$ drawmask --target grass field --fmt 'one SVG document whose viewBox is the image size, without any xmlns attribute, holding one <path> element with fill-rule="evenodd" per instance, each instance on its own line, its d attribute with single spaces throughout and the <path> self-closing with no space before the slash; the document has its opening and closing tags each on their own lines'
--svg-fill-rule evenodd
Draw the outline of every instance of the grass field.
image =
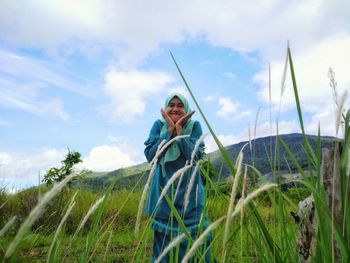
<svg viewBox="0 0 350 263">
<path fill-rule="evenodd" d="M 135 254 L 139 239 L 135 236 L 134 229 L 139 200 L 141 196 L 140 192 L 133 193 L 129 190 L 122 190 L 111 194 L 108 199 L 104 214 L 99 224 L 101 228 L 106 223 L 118 214 L 113 223 L 106 230 L 102 231 L 95 245 L 91 256 L 93 263 L 103 259 L 107 262 L 130 262 Z M 29 233 L 23 240 L 16 258 L 17 262 L 42 262 L 46 260 L 56 230 L 65 212 L 65 204 L 69 202 L 75 192 L 74 190 L 66 190 L 58 195 L 48 205 L 44 213 L 39 217 Z M 81 232 L 77 236 L 73 237 L 80 222 L 94 202 L 104 195 L 98 193 L 94 193 L 87 190 L 80 190 L 76 196 L 76 203 L 66 222 L 64 228 L 59 237 L 59 258 L 69 262 L 78 262 L 85 250 L 88 234 L 91 230 L 93 221 L 96 216 L 95 213 L 89 218 Z M 1 214 L 1 229 L 13 214 L 18 216 L 18 220 L 0 240 L 0 258 L 4 258 L 6 249 L 14 237 L 21 221 L 25 219 L 37 203 L 39 191 L 43 195 L 44 189 L 33 188 L 13 195 L 8 195 L 3 192 L 0 200 L 3 205 L 0 210 Z M 246 249 L 241 256 L 244 263 L 258 260 L 259 256 L 254 244 L 249 236 L 249 232 L 255 232 L 253 224 L 246 224 L 242 232 L 243 244 L 240 243 L 240 237 L 234 237 L 232 245 L 232 256 L 240 254 L 241 245 Z M 265 223 L 274 238 L 278 237 L 279 223 L 274 220 L 274 209 L 267 200 L 268 196 L 266 195 L 257 200 L 258 209 Z M 208 198 L 209 217 L 212 222 L 218 219 L 227 208 L 228 200 L 213 196 Z M 214 233 L 214 243 L 212 248 L 214 255 L 221 255 L 222 233 L 225 227 L 221 226 Z M 151 239 L 152 231 L 148 229 L 147 235 L 149 236 L 143 254 L 143 260 L 149 261 L 152 243 Z M 293 236 L 298 226 L 292 221 L 292 217 L 288 217 L 288 230 Z M 233 223 L 234 228 L 239 228 L 240 221 L 236 219 Z M 144 216 L 142 223 L 144 229 L 148 219 Z M 296 202 L 297 198 L 293 190 L 290 195 Z M 286 207 L 286 212 L 293 210 L 293 207 Z M 127 198 L 129 202 L 123 204 Z M 120 209 L 124 204 L 124 209 Z M 108 243 L 108 251 L 106 249 Z"/>
<path fill-rule="evenodd" d="M 349 151 L 350 137 L 350 111 L 345 112 L 342 107 L 346 93 L 342 96 L 336 104 L 338 108 L 336 119 L 338 128 L 343 123 L 343 137 L 340 141 L 342 149 L 338 166 L 334 171 L 333 182 L 339 179 L 339 189 L 332 189 L 330 201 L 321 181 L 321 168 L 322 162 L 320 136 L 319 132 L 316 148 L 311 147 L 305 133 L 303 119 L 291 54 L 288 46 L 286 69 L 289 65 L 301 131 L 303 136 L 303 149 L 307 158 L 309 178 L 300 166 L 296 157 L 282 139 L 277 136 L 274 156 L 267 154 L 266 162 L 270 164 L 273 175 L 280 176 L 280 165 L 282 161 L 278 154 L 279 147 L 284 148 L 303 179 L 297 181 L 304 188 L 283 192 L 278 183 L 255 184 L 255 178 L 262 178 L 260 172 L 254 168 L 254 162 L 246 164 L 242 152 L 234 163 L 219 141 L 203 113 L 174 58 L 174 62 L 199 111 L 218 146 L 222 157 L 233 179 L 228 186 L 221 187 L 211 180 L 208 170 L 202 167 L 201 171 L 206 180 L 206 200 L 204 208 L 208 213 L 211 223 L 206 230 L 202 229 L 194 241 L 189 234 L 173 203 L 171 195 L 165 197 L 189 245 L 184 262 L 191 257 L 196 262 L 200 262 L 206 252 L 198 249 L 211 229 L 213 236 L 210 249 L 218 262 L 302 262 L 297 249 L 297 233 L 299 225 L 293 222 L 290 211 L 296 211 L 298 202 L 310 193 L 313 195 L 315 211 L 319 220 L 314 234 L 316 242 L 311 251 L 312 262 L 349 262 L 350 258 Z M 82 189 L 70 189 L 66 187 L 69 180 L 73 178 L 73 173 L 51 188 L 34 188 L 9 196 L 4 190 L 0 190 L 0 257 L 6 261 L 19 262 L 31 261 L 64 262 L 149 262 L 152 238 L 152 233 L 149 226 L 150 218 L 142 217 L 138 220 L 143 204 L 140 192 L 131 190 L 112 191 L 113 183 L 101 193 L 95 193 Z M 339 193 L 339 201 L 336 207 L 340 214 L 339 223 L 335 223 L 334 195 Z M 248 184 L 246 178 L 253 179 L 254 184 Z M 177 262 L 176 258 L 171 258 L 170 263 Z M 247 173 L 245 167 L 251 167 Z M 176 246 L 169 252 L 176 251 Z"/>
</svg>

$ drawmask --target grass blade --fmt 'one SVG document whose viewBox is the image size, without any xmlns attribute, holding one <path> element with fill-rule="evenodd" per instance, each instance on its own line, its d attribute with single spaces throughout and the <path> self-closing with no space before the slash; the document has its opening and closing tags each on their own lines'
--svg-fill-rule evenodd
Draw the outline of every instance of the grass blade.
<svg viewBox="0 0 350 263">
<path fill-rule="evenodd" d="M 63 180 L 59 183 L 53 186 L 53 188 L 42 197 L 35 208 L 31 211 L 29 215 L 24 222 L 23 222 L 14 239 L 10 244 L 6 252 L 5 257 L 5 258 L 9 258 L 18 248 L 21 241 L 24 237 L 26 233 L 30 230 L 30 228 L 37 218 L 41 215 L 44 210 L 46 205 L 54 196 L 58 194 L 63 187 L 75 176 L 75 174 L 71 174 L 68 176 Z"/>
<path fill-rule="evenodd" d="M 205 116 L 202 110 L 192 92 L 188 84 L 173 55 L 171 51 L 170 50 L 170 54 L 183 81 L 193 100 L 200 113 L 216 143 L 219 148 L 221 154 L 231 174 L 234 175 L 235 173 L 235 168 L 230 160 L 230 158 L 226 150 L 221 143 L 217 137 L 208 121 Z"/>
</svg>

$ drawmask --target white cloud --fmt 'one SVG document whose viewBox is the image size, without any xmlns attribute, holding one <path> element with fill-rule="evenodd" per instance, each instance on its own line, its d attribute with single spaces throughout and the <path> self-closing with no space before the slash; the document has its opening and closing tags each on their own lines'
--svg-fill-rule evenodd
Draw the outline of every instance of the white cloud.
<svg viewBox="0 0 350 263">
<path fill-rule="evenodd" d="M 57 117 L 63 120 L 69 120 L 69 115 L 64 109 L 64 103 L 62 98 L 51 95 L 52 90 L 57 88 L 84 95 L 88 95 L 87 90 L 76 83 L 72 74 L 59 66 L 55 63 L 32 58 L 28 56 L 19 55 L 11 52 L 0 49 L 0 106 L 13 109 L 29 112 L 40 116 L 51 117 Z"/>
<path fill-rule="evenodd" d="M 93 171 L 104 171 L 102 172 L 112 171 L 121 168 L 133 165 L 136 162 L 132 158 L 133 154 L 129 154 L 124 151 L 119 147 L 115 146 L 102 145 L 93 148 L 90 152 L 88 156 L 84 158 L 81 166 Z"/>
<path fill-rule="evenodd" d="M 321 135 L 325 135 L 336 136 L 336 107 L 328 97 L 324 99 L 319 99 L 318 103 L 310 104 L 305 106 L 305 110 L 311 114 L 310 120 L 304 124 L 306 132 L 312 134 L 318 134 L 318 127 L 320 124 L 320 129 Z M 343 136 L 342 132 L 342 128 L 340 128 L 337 135 L 339 137 Z M 349 103 L 345 109 L 349 109 Z"/>
<path fill-rule="evenodd" d="M 238 103 L 234 103 L 229 97 L 220 97 L 218 100 L 219 110 L 217 111 L 217 115 L 218 115 L 225 118 L 232 117 L 232 114 L 236 112 L 238 108 L 239 104 Z"/>
<path fill-rule="evenodd" d="M 281 134 L 295 133 L 299 133 L 301 132 L 298 121 L 292 120 L 290 121 L 279 121 L 278 124 L 278 133 Z M 272 132 L 272 135 L 276 135 L 277 131 L 277 128 L 275 123 L 273 123 L 271 128 L 271 133 L 270 131 L 270 123 L 265 121 L 262 125 L 261 123 L 257 128 L 256 138 L 269 136 Z M 253 130 L 251 130 L 251 135 L 253 138 Z M 253 129 L 253 127 L 250 128 Z"/>
<path fill-rule="evenodd" d="M 49 115 L 56 115 L 61 118 L 61 119 L 66 121 L 67 120 L 69 119 L 69 114 L 65 112 L 63 108 L 64 108 L 62 99 L 58 98 L 55 98 L 45 103 L 42 106 L 40 110 L 42 112 Z"/>
<path fill-rule="evenodd" d="M 289 38 L 297 49 L 308 49 L 326 37 L 341 32 L 349 32 L 350 26 L 348 22 L 350 11 L 347 0 L 329 1 L 312 0 L 308 1 L 200 1 L 179 1 L 167 2 L 158 0 L 148 1 L 116 1 L 108 0 L 103 2 L 96 0 L 87 2 L 82 0 L 72 2 L 67 0 L 27 2 L 5 1 L 0 2 L 0 34 L 6 40 L 19 45 L 26 43 L 36 46 L 51 48 L 63 46 L 74 41 L 76 48 L 92 46 L 112 47 L 123 60 L 128 61 L 142 60 L 149 53 L 156 50 L 161 44 L 182 42 L 185 38 L 197 38 L 206 39 L 215 46 L 222 46 L 244 51 L 260 50 L 267 57 L 279 57 L 277 53 Z"/>
<path fill-rule="evenodd" d="M 202 99 L 206 102 L 210 102 L 214 100 L 214 97 L 210 95 L 207 96 Z"/>
<path fill-rule="evenodd" d="M 110 135 L 107 136 L 108 141 L 112 144 L 108 145 L 111 146 L 119 148 L 123 153 L 127 153 L 130 157 L 131 158 L 135 161 L 136 159 L 140 161 L 140 162 L 144 161 L 145 157 L 144 158 L 143 152 L 141 152 L 139 148 L 136 148 L 129 143 L 128 144 L 129 139 L 127 137 L 121 136 L 115 136 L 110 134 Z M 139 157 L 143 156 L 142 157 L 142 158 Z"/>
<path fill-rule="evenodd" d="M 112 101 L 110 106 L 108 108 L 109 116 L 111 119 L 117 122 L 128 122 L 132 121 L 137 117 L 142 116 L 144 112 L 146 104 L 146 100 L 149 96 L 163 92 L 168 85 L 173 82 L 173 78 L 166 72 L 153 70 L 154 71 L 143 71 L 139 70 L 123 71 L 119 71 L 113 68 L 107 72 L 105 79 L 105 84 L 103 88 L 104 93 L 109 96 Z"/>
<path fill-rule="evenodd" d="M 87 95 L 88 91 L 80 85 L 79 85 L 69 80 L 75 77 L 68 71 L 58 65 L 57 61 L 53 62 L 33 58 L 29 56 L 20 55 L 12 52 L 0 49 L 0 76 L 3 81 L 8 81 L 14 86 L 21 86 L 24 92 L 37 93 L 37 91 L 43 88 L 55 87 L 73 92 Z"/>
<path fill-rule="evenodd" d="M 50 149 L 44 149 L 34 152 L 0 152 L 0 186 L 4 186 L 8 188 L 14 188 L 19 189 L 38 184 L 39 179 L 38 177 L 40 173 L 41 181 L 48 168 L 61 166 L 61 162 L 65 157 L 67 153 L 67 150 Z M 116 169 L 133 165 L 144 160 L 139 158 L 140 154 L 138 150 L 124 143 L 120 144 L 118 141 L 118 146 L 113 146 L 103 145 L 92 148 L 89 154 L 84 158 L 82 158 L 83 162 L 76 165 L 77 169 L 87 168 L 93 171 L 111 171 Z"/>
<path fill-rule="evenodd" d="M 295 52 L 293 56 L 293 63 L 297 81 L 299 97 L 304 114 L 310 114 L 312 123 L 306 124 L 311 134 L 317 132 L 318 120 L 321 124 L 321 128 L 328 135 L 334 135 L 334 122 L 329 118 L 334 114 L 332 90 L 329 85 L 328 72 L 330 66 L 335 71 L 336 79 L 338 86 L 338 93 L 341 94 L 350 88 L 350 76 L 348 73 L 348 69 L 350 58 L 350 52 L 348 52 L 350 44 L 350 36 L 339 35 L 339 36 L 326 40 L 314 46 L 314 48 L 306 53 Z M 272 67 L 272 102 L 274 108 L 278 107 L 281 93 L 281 82 L 284 62 L 282 58 L 271 63 Z M 255 76 L 255 80 L 261 84 L 261 89 L 258 94 L 258 98 L 265 103 L 269 103 L 268 80 L 268 73 L 265 68 Z M 295 108 L 295 102 L 291 80 L 289 75 L 287 75 L 287 84 L 282 99 L 282 112 Z M 328 116 L 326 119 L 325 114 Z"/>
<path fill-rule="evenodd" d="M 236 115 L 235 114 L 235 119 L 237 119 L 245 117 L 252 115 L 252 111 L 250 110 L 245 110 L 240 113 Z"/>
<path fill-rule="evenodd" d="M 20 110 L 34 114 L 39 116 L 50 117 L 57 117 L 65 121 L 69 119 L 69 115 L 64 109 L 63 102 L 61 98 L 55 98 L 48 100 L 39 100 L 36 95 L 32 95 L 20 86 L 14 86 L 10 83 L 7 85 L 2 85 L 5 83 L 0 79 L 0 93 L 2 94 L 0 98 L 0 106 L 11 109 Z"/>
<path fill-rule="evenodd" d="M 223 73 L 223 76 L 228 78 L 232 80 L 237 80 L 237 78 L 236 74 L 235 74 L 232 72 L 227 72 Z"/>
<path fill-rule="evenodd" d="M 5 152 L 0 152 L 0 166 L 6 165 L 10 163 L 12 159 L 11 155 Z"/>
<path fill-rule="evenodd" d="M 38 176 L 40 172 L 42 180 L 45 172 L 50 168 L 54 166 L 60 166 L 60 162 L 64 159 L 66 154 L 66 150 L 48 149 L 44 149 L 36 152 L 27 153 L 5 152 L 0 152 L 0 180 L 6 184 L 8 184 L 7 187 L 12 187 L 21 188 L 26 187 L 37 184 L 39 179 Z"/>
</svg>

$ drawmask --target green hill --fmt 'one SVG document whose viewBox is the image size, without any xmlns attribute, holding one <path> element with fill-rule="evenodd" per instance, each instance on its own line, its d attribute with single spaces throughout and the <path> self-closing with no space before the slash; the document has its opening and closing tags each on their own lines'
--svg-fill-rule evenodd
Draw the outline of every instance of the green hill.
<svg viewBox="0 0 350 263">
<path fill-rule="evenodd" d="M 116 190 L 127 188 L 133 188 L 133 187 L 141 177 L 142 182 L 139 183 L 139 189 L 145 184 L 147 177 L 145 173 L 147 169 L 148 165 L 146 162 L 133 166 L 125 168 L 121 168 L 114 171 L 101 173 L 89 172 L 82 178 L 74 181 L 74 186 L 79 187 L 85 188 L 90 188 L 95 191 L 105 190 L 110 184 L 113 180 L 117 180 L 115 187 Z"/>
<path fill-rule="evenodd" d="M 253 164 L 263 175 L 271 173 L 271 159 L 274 164 L 275 156 L 279 156 L 281 161 L 280 166 L 280 171 L 290 171 L 295 174 L 298 171 L 283 147 L 280 143 L 275 151 L 276 141 L 276 136 L 267 136 L 269 137 L 259 138 L 252 140 L 250 145 L 247 141 L 227 146 L 226 148 L 232 161 L 235 162 L 237 156 L 243 145 L 248 144 L 243 151 L 244 157 L 243 164 Z M 125 188 L 129 189 L 134 187 L 141 188 L 144 186 L 148 176 L 147 169 L 148 165 L 146 162 L 131 167 L 123 168 L 107 173 L 89 173 L 86 177 L 76 181 L 74 185 L 81 187 L 87 187 L 97 191 L 106 189 L 113 179 L 118 179 L 114 189 L 120 189 Z M 307 171 L 307 162 L 303 147 L 303 140 L 301 134 L 293 133 L 279 136 L 288 146 L 295 155 L 301 167 Z M 207 154 L 205 158 L 209 159 L 218 172 L 222 167 L 221 180 L 227 179 L 230 175 L 225 165 L 224 165 L 219 151 L 215 151 Z M 324 136 L 321 139 L 321 148 L 329 148 L 333 147 L 336 138 L 332 137 Z M 307 135 L 311 147 L 316 151 L 317 147 L 317 136 Z"/>
<path fill-rule="evenodd" d="M 249 144 L 243 150 L 244 157 L 243 162 L 245 164 L 253 164 L 263 175 L 272 172 L 271 168 L 278 156 L 280 161 L 280 171 L 290 171 L 296 174 L 297 169 L 288 154 L 279 142 L 276 150 L 276 136 L 267 136 L 269 137 L 258 138 L 252 141 L 250 145 L 247 141 L 225 147 L 234 163 L 238 154 L 242 147 L 247 143 Z M 307 169 L 307 159 L 304 150 L 302 134 L 297 133 L 293 133 L 279 136 L 288 146 L 297 159 L 300 166 L 305 170 Z M 209 154 L 210 159 L 216 170 L 219 170 L 222 164 L 222 160 L 219 151 L 214 152 Z M 321 136 L 321 148 L 332 148 L 336 139 L 337 138 L 326 136 Z M 311 146 L 316 153 L 317 145 L 317 136 L 307 135 L 307 138 Z M 222 177 L 226 177 L 229 176 L 226 165 L 223 165 Z"/>
</svg>

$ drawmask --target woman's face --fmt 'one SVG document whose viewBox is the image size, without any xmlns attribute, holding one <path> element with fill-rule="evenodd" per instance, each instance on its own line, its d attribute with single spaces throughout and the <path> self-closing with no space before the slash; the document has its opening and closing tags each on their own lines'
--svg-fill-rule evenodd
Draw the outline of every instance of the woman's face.
<svg viewBox="0 0 350 263">
<path fill-rule="evenodd" d="M 183 103 L 176 97 L 174 97 L 169 103 L 166 111 L 167 113 L 173 121 L 175 123 L 181 118 L 185 115 L 185 111 Z"/>
</svg>

